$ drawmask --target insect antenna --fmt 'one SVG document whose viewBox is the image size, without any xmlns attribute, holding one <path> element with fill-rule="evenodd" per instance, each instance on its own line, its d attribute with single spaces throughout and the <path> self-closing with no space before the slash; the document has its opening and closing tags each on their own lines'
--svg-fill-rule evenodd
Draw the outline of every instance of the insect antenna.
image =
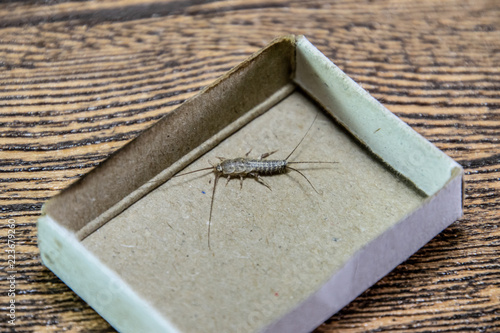
<svg viewBox="0 0 500 333">
<path fill-rule="evenodd" d="M 172 178 L 186 175 L 198 172 L 200 171 L 213 170 L 213 167 L 208 167 L 200 169 L 199 169 L 183 173 L 174 175 L 173 177 L 172 175 Z"/>
<path fill-rule="evenodd" d="M 209 218 L 208 229 L 208 246 L 209 250 L 211 250 L 210 243 L 210 232 L 212 215 L 214 199 L 215 195 L 216 188 L 218 181 L 220 177 L 220 174 L 216 174 L 215 177 L 214 184 L 211 201 Z"/>
</svg>

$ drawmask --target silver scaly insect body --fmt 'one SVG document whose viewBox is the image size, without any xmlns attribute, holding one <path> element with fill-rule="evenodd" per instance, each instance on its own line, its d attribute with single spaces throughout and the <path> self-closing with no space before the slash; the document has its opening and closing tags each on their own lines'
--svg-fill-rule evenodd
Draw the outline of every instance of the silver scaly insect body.
<svg viewBox="0 0 500 333">
<path fill-rule="evenodd" d="M 286 172 L 287 164 L 288 164 L 286 160 L 264 160 L 258 159 L 238 158 L 233 159 L 227 159 L 216 165 L 216 171 L 222 174 L 222 176 L 227 175 L 239 175 L 246 176 L 250 174 L 255 173 L 265 175 L 281 174 Z"/>
<path fill-rule="evenodd" d="M 185 175 L 206 170 L 212 170 L 215 175 L 214 185 L 212 194 L 208 226 L 208 246 L 210 250 L 210 231 L 213 208 L 216 187 L 220 177 L 226 177 L 228 182 L 233 178 L 240 178 L 240 187 L 242 187 L 244 178 L 252 177 L 258 182 L 270 189 L 272 188 L 263 180 L 261 176 L 268 176 L 287 173 L 289 170 L 293 170 L 302 176 L 310 185 L 317 194 L 318 192 L 313 185 L 302 172 L 290 166 L 290 164 L 322 164 L 320 163 L 332 164 L 338 162 L 312 161 L 308 161 L 300 162 L 296 161 L 290 162 L 288 160 L 302 142 L 309 132 L 317 118 L 317 114 L 313 121 L 303 137 L 285 159 L 281 160 L 263 160 L 277 151 L 274 151 L 262 154 L 258 159 L 251 159 L 247 157 L 250 153 L 250 150 L 245 156 L 232 159 L 228 159 L 223 157 L 218 157 L 220 162 L 210 167 L 200 169 L 176 175 L 174 177 Z"/>
</svg>

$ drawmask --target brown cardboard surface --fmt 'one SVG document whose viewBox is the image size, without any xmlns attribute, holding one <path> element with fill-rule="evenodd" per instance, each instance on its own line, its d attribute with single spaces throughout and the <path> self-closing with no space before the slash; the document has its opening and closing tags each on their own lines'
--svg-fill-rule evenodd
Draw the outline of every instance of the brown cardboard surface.
<svg viewBox="0 0 500 333">
<path fill-rule="evenodd" d="M 211 233 L 211 251 L 207 244 L 207 226 L 214 175 L 203 172 L 174 178 L 150 193 L 86 238 L 83 244 L 158 310 L 185 332 L 195 331 L 202 322 L 206 331 L 239 331 L 260 329 L 316 290 L 360 248 L 390 228 L 407 214 L 417 208 L 425 199 L 376 160 L 347 133 L 326 116 L 321 113 L 303 143 L 291 157 L 290 161 L 337 161 L 332 165 L 296 165 L 318 189 L 319 194 L 296 172 L 265 178 L 272 191 L 252 179 L 245 179 L 242 190 L 237 179 L 226 184 L 221 178 L 215 196 Z M 297 91 L 260 116 L 188 167 L 186 171 L 207 167 L 220 156 L 231 158 L 244 156 L 251 148 L 250 157 L 278 149 L 269 159 L 284 159 L 303 136 L 319 110 L 303 93 Z"/>
<path fill-rule="evenodd" d="M 63 192 L 49 201 L 44 207 L 44 212 L 58 221 L 68 230 L 78 232 L 94 220 L 101 217 L 127 196 L 167 167 L 181 158 L 218 132 L 253 108 L 267 101 L 271 96 L 290 83 L 294 69 L 295 41 L 293 37 L 284 37 L 273 42 L 267 47 L 254 55 L 219 79 L 175 110 L 121 149 L 102 164 Z M 85 237 L 93 230 L 88 230 L 81 238 Z M 107 222 L 103 219 L 100 224 Z"/>
</svg>

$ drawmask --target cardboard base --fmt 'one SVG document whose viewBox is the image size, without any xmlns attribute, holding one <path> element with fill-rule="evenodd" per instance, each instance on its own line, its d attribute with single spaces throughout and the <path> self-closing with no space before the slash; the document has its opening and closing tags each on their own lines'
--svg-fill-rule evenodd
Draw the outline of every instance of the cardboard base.
<svg viewBox="0 0 500 333">
<path fill-rule="evenodd" d="M 319 194 L 296 172 L 264 178 L 273 191 L 250 178 L 245 180 L 241 190 L 239 180 L 220 181 L 215 196 L 211 230 L 211 252 L 207 243 L 207 228 L 214 175 L 208 171 L 174 178 L 139 201 L 85 239 L 82 243 L 105 264 L 120 274 L 124 280 L 184 332 L 195 331 L 202 322 L 206 331 L 253 331 L 261 329 L 314 292 L 360 248 L 377 237 L 422 203 L 424 198 L 396 177 L 328 117 L 302 93 L 296 92 L 250 123 L 190 166 L 185 171 L 203 168 L 217 161 L 217 156 L 231 158 L 244 156 L 251 148 L 253 157 L 278 149 L 269 159 L 284 159 L 301 140 L 315 116 L 319 115 L 309 133 L 289 161 L 336 161 L 338 164 L 297 164 L 292 167 L 300 169 L 317 189 Z"/>
<path fill-rule="evenodd" d="M 39 220 L 39 247 L 43 262 L 117 329 L 123 332 L 198 332 L 200 325 L 206 332 L 233 331 L 298 332 L 310 331 L 348 303 L 412 254 L 462 214 L 462 168 L 385 108 L 342 72 L 303 37 L 286 36 L 273 42 L 162 119 L 83 178 L 44 205 L 44 214 Z M 241 190 L 238 178 L 226 184 L 221 178 L 215 193 L 211 229 L 211 250 L 208 245 L 208 223 L 214 180 L 213 171 L 202 172 L 171 178 L 174 173 L 187 166 L 186 172 L 208 167 L 221 156 L 227 158 L 244 157 L 251 149 L 250 158 L 276 150 L 268 159 L 285 159 L 304 137 L 302 142 L 288 161 L 333 161 L 337 164 L 290 164 L 307 178 L 294 171 L 264 178 L 270 189 L 252 179 L 245 179 Z M 305 138 L 305 133 L 317 115 L 317 119 Z"/>
</svg>

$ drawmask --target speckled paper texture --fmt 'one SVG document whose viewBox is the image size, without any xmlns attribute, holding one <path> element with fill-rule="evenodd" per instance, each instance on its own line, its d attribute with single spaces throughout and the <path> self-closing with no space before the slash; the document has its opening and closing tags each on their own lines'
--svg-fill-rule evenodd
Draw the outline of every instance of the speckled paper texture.
<svg viewBox="0 0 500 333">
<path fill-rule="evenodd" d="M 316 187 L 320 195 L 299 175 L 293 172 L 264 178 L 271 190 L 251 179 L 245 179 L 242 190 L 238 179 L 227 182 L 221 179 L 215 197 L 211 234 L 211 251 L 207 243 L 207 226 L 214 175 L 206 172 L 175 178 L 148 195 L 84 240 L 84 244 L 107 265 L 117 272 L 157 308 L 171 318 L 176 326 L 187 332 L 194 331 L 201 321 L 207 331 L 254 331 L 266 325 L 317 289 L 360 248 L 386 230 L 421 203 L 423 198 L 374 159 L 341 128 L 336 125 L 300 92 L 296 92 L 239 131 L 186 169 L 191 170 L 202 168 L 217 160 L 217 156 L 230 157 L 244 156 L 250 149 L 253 156 L 278 149 L 270 158 L 285 158 L 298 143 L 317 114 L 321 114 L 306 138 L 290 159 L 300 161 L 336 161 L 338 164 L 296 165 Z"/>
</svg>

